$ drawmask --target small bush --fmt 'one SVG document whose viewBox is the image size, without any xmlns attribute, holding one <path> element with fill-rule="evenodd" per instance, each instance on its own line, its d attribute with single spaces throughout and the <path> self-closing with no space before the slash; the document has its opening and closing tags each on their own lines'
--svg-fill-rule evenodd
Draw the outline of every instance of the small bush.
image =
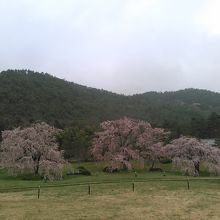
<svg viewBox="0 0 220 220">
<path fill-rule="evenodd" d="M 77 168 L 77 169 L 79 173 L 79 174 L 84 175 L 90 176 L 91 174 L 91 172 L 84 167 L 82 166 L 78 167 Z"/>
<path fill-rule="evenodd" d="M 158 172 L 156 171 L 160 172 L 163 172 L 163 169 L 159 168 L 150 168 L 149 171 L 152 172 Z"/>
<path fill-rule="evenodd" d="M 160 163 L 164 164 L 168 164 L 172 163 L 172 160 L 170 159 L 162 159 L 164 160 L 160 160 Z"/>
<path fill-rule="evenodd" d="M 121 171 L 117 168 L 110 166 L 106 166 L 105 168 L 104 166 L 103 172 L 112 173 L 113 173 Z"/>
</svg>

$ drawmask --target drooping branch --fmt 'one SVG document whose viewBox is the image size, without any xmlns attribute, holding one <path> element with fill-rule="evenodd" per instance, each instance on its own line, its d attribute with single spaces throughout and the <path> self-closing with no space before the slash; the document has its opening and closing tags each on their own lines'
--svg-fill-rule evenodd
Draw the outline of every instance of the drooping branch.
<svg viewBox="0 0 220 220">
<path fill-rule="evenodd" d="M 152 128 L 150 124 L 146 122 L 125 117 L 121 119 L 113 121 L 106 121 L 100 124 L 103 131 L 97 133 L 93 141 L 90 151 L 95 160 L 102 161 L 111 161 L 116 164 L 120 164 L 130 170 L 131 166 L 130 160 L 142 158 L 150 160 L 155 163 L 157 161 L 161 158 L 161 151 L 162 141 L 167 134 L 163 129 L 156 129 Z"/>
<path fill-rule="evenodd" d="M 201 162 L 209 171 L 210 172 L 216 174 L 220 174 L 220 151 L 219 149 L 208 144 L 205 144 L 201 142 L 197 139 L 196 138 L 184 137 L 184 136 L 179 138 L 172 141 L 171 144 L 168 144 L 165 149 L 166 149 L 166 153 L 168 158 L 172 159 L 173 165 L 175 167 L 180 170 L 185 174 L 193 175 L 195 176 L 199 175 Z"/>
<path fill-rule="evenodd" d="M 0 158 L 1 164 L 4 167 L 11 170 L 15 173 L 22 172 L 27 172 L 32 173 L 36 175 L 46 176 L 51 179 L 55 177 L 61 179 L 62 175 L 54 175 L 56 174 L 57 167 L 61 168 L 64 161 L 63 156 L 63 152 L 58 150 L 58 146 L 55 139 L 55 135 L 61 130 L 59 130 L 44 123 L 37 123 L 27 128 L 17 128 L 13 130 L 2 131 L 2 138 Z M 51 173 L 52 167 L 51 163 L 59 165 L 54 165 L 54 169 Z M 60 170 L 57 171 L 60 174 L 61 174 Z M 46 167 L 48 163 L 50 166 Z"/>
</svg>

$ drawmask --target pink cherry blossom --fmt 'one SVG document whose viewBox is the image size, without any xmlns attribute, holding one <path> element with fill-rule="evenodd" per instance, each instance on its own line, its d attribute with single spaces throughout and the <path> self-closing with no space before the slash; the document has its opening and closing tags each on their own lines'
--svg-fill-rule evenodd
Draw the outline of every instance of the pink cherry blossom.
<svg viewBox="0 0 220 220">
<path fill-rule="evenodd" d="M 26 172 L 41 176 L 45 178 L 51 179 L 55 178 L 58 179 L 62 177 L 62 170 L 64 161 L 63 156 L 63 152 L 58 150 L 58 146 L 55 139 L 55 135 L 59 132 L 59 130 L 46 124 L 45 122 L 33 124 L 31 127 L 23 128 L 18 127 L 13 130 L 7 130 L 2 132 L 2 142 L 0 148 L 0 161 L 2 166 L 6 168 L 12 173 Z"/>
</svg>

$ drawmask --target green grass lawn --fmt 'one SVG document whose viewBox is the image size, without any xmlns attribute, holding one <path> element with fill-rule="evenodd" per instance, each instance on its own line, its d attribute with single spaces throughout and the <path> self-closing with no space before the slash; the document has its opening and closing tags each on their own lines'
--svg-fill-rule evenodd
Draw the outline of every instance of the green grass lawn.
<svg viewBox="0 0 220 220">
<path fill-rule="evenodd" d="M 102 173 L 102 164 L 90 163 L 81 164 L 92 171 L 92 176 L 64 176 L 64 180 L 44 182 L 38 179 L 34 180 L 25 180 L 24 176 L 10 177 L 4 170 L 0 170 L 0 219 L 220 219 L 220 179 L 208 176 L 204 171 L 202 177 L 190 177 L 190 189 L 187 188 L 187 178 L 178 173 L 171 172 L 169 163 L 162 166 L 166 171 L 166 176 L 161 173 L 152 173 L 136 168 L 137 172 L 137 177 L 135 177 L 134 172 L 125 172 L 110 174 Z M 39 184 L 41 187 L 40 199 L 37 198 Z M 91 195 L 88 194 L 88 187 L 89 183 L 91 187 Z M 133 193 L 132 183 L 134 182 L 135 189 Z M 12 187 L 21 188 L 12 190 Z M 24 187 L 36 187 L 26 189 Z"/>
</svg>

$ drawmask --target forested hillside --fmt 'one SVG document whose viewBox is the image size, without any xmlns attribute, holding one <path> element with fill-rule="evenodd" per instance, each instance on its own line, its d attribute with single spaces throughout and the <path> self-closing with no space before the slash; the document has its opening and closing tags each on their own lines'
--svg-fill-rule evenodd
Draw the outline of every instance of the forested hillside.
<svg viewBox="0 0 220 220">
<path fill-rule="evenodd" d="M 171 129 L 174 135 L 178 135 L 181 133 L 195 135 L 201 137 L 209 137 L 219 135 L 220 94 L 204 90 L 192 89 L 188 89 L 175 92 L 166 92 L 162 93 L 154 92 L 149 92 L 142 94 L 130 96 L 126 96 L 113 93 L 80 85 L 57 78 L 47 74 L 24 70 L 8 70 L 0 73 L 0 97 L 1 101 L 0 110 L 0 126 L 1 130 L 22 125 L 27 125 L 36 121 L 43 121 L 60 128 L 77 126 L 84 127 L 95 127 L 103 120 L 117 119 L 123 116 L 127 116 L 146 120 L 154 125 Z M 213 126 L 216 133 L 210 132 Z"/>
</svg>

